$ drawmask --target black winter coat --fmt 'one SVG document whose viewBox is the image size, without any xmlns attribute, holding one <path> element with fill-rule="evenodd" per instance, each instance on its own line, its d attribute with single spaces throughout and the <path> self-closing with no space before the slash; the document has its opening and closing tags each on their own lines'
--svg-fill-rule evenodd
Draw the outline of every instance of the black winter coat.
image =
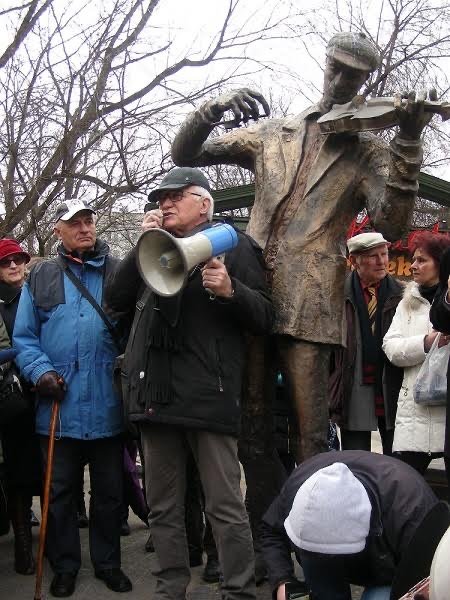
<svg viewBox="0 0 450 600">
<path fill-rule="evenodd" d="M 30 390 L 29 383 L 21 379 L 22 388 L 29 401 L 29 410 L 12 422 L 1 432 L 6 472 L 9 487 L 24 488 L 32 494 L 37 495 L 41 492 L 41 467 L 39 443 L 35 431 L 34 395 Z M 4 320 L 9 337 L 12 338 L 16 315 L 21 293 L 21 289 L 9 285 L 2 281 L 0 285 L 0 313 Z"/>
<path fill-rule="evenodd" d="M 358 585 L 388 585 L 392 583 L 396 567 L 409 544 L 415 531 L 423 519 L 438 501 L 431 489 L 420 474 L 411 467 L 397 459 L 379 454 L 356 450 L 324 453 L 319 454 L 301 464 L 290 476 L 278 497 L 272 504 L 264 516 L 261 536 L 263 553 L 266 564 L 270 565 L 269 572 L 269 582 L 274 590 L 282 583 L 295 579 L 293 563 L 291 557 L 291 543 L 284 529 L 284 522 L 290 512 L 296 493 L 304 482 L 315 472 L 336 462 L 344 463 L 365 487 L 372 505 L 371 526 L 364 552 L 367 558 L 366 574 L 360 573 L 351 583 Z M 299 550 L 294 547 L 297 557 Z M 366 579 L 368 572 L 371 579 Z"/>
<path fill-rule="evenodd" d="M 448 289 L 447 282 L 450 275 L 450 250 L 447 250 L 442 257 L 440 267 L 440 286 L 437 291 L 430 310 L 430 319 L 432 324 L 435 329 L 446 334 L 450 334 L 450 306 L 445 300 Z M 450 362 L 447 374 L 447 394 L 446 417 L 446 427 L 444 452 L 445 456 L 450 458 Z"/>
<path fill-rule="evenodd" d="M 0 280 L 0 313 L 3 318 L 9 336 L 11 340 L 19 301 L 21 293 L 21 288 L 11 286 Z"/>
<path fill-rule="evenodd" d="M 173 425 L 218 432 L 237 436 L 239 432 L 242 377 L 244 365 L 246 331 L 256 334 L 269 333 L 273 322 L 273 310 L 265 279 L 265 271 L 260 248 L 246 234 L 238 233 L 239 239 L 238 247 L 226 254 L 225 263 L 233 285 L 234 294 L 231 299 L 210 299 L 202 284 L 200 268 L 195 268 L 182 292 L 173 298 L 162 298 L 150 292 L 144 304 L 142 297 L 145 287 L 137 269 L 134 250 L 124 259 L 105 288 L 105 303 L 114 312 L 123 313 L 134 309 L 138 298 L 138 326 L 133 326 L 125 354 L 122 375 L 125 410 L 130 420 Z M 199 232 L 204 226 L 194 230 L 191 234 Z"/>
</svg>

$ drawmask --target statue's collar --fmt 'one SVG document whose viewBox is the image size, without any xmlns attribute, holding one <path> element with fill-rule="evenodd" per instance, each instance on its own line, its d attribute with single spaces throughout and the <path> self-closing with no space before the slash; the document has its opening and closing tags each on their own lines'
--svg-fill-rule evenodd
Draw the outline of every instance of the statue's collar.
<svg viewBox="0 0 450 600">
<path fill-rule="evenodd" d="M 317 114 L 317 119 L 320 115 L 320 106 L 318 102 L 308 108 L 298 115 L 292 117 L 286 120 L 283 126 L 283 130 L 294 131 L 298 129 L 303 121 Z"/>
</svg>

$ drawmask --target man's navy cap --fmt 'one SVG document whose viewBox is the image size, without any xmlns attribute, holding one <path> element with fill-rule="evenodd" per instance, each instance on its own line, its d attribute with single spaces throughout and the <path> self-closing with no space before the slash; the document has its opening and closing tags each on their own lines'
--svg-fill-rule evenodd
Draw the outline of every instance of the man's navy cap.
<svg viewBox="0 0 450 600">
<path fill-rule="evenodd" d="M 178 167 L 180 168 L 175 168 L 165 175 L 160 184 L 160 185 L 149 193 L 148 198 L 150 202 L 156 202 L 159 192 L 166 190 L 175 190 L 184 188 L 192 185 L 199 186 L 210 192 L 211 191 L 209 183 L 204 174 L 199 169 L 188 167 Z"/>
</svg>

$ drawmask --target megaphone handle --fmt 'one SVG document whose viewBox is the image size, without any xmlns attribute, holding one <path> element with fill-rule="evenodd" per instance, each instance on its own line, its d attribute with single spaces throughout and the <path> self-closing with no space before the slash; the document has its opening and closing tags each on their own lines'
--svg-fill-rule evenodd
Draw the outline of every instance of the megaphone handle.
<svg viewBox="0 0 450 600">
<path fill-rule="evenodd" d="M 209 299 L 211 300 L 215 300 L 216 296 L 216 295 L 213 291 L 208 288 L 205 288 L 205 290 L 209 295 Z M 225 254 L 222 254 L 215 257 L 213 258 L 215 258 L 221 262 L 224 263 L 225 258 Z"/>
</svg>

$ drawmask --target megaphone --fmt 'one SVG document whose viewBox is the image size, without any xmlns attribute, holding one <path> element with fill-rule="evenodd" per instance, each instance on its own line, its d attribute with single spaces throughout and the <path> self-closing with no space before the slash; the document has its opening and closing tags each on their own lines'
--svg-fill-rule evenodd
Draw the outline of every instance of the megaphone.
<svg viewBox="0 0 450 600">
<path fill-rule="evenodd" d="M 236 247 L 238 242 L 238 237 L 234 228 L 227 224 L 221 224 L 207 229 L 189 237 L 181 238 L 176 238 L 162 229 L 149 229 L 141 235 L 137 243 L 137 266 L 144 281 L 156 294 L 166 297 L 170 297 L 179 293 L 186 284 L 190 271 L 197 265 L 207 261 L 212 257 L 220 256 Z"/>
</svg>

